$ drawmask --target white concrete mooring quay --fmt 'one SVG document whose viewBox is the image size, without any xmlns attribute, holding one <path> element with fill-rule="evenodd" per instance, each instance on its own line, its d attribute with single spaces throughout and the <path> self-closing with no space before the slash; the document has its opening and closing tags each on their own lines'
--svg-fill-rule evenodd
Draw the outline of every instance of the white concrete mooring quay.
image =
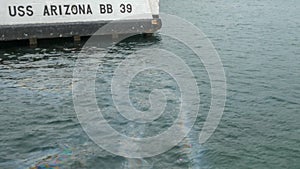
<svg viewBox="0 0 300 169">
<path fill-rule="evenodd" d="M 116 0 L 101 0 L 103 1 L 89 0 L 82 1 L 66 0 L 63 1 L 59 0 L 46 1 L 36 0 L 2 0 L 0 8 L 0 14 L 1 18 L 0 23 L 0 42 L 24 40 L 28 40 L 30 45 L 37 45 L 39 39 L 64 38 L 73 37 L 74 41 L 80 41 L 82 36 L 92 36 L 96 31 L 105 26 L 105 28 L 100 33 L 104 35 L 110 35 L 114 38 L 121 34 L 146 34 L 150 35 L 160 29 L 162 25 L 159 15 L 159 0 L 128 0 L 124 1 Z"/>
</svg>

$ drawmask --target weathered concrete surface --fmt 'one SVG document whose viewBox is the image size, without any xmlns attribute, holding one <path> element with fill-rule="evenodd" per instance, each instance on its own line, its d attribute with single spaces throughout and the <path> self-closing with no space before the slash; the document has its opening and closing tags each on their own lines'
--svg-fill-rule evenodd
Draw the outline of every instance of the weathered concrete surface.
<svg viewBox="0 0 300 169">
<path fill-rule="evenodd" d="M 92 35 L 100 28 L 106 25 L 104 31 L 100 31 L 104 34 L 102 35 L 117 34 L 124 34 L 149 33 L 153 33 L 161 28 L 162 24 L 160 18 L 155 18 L 151 19 L 139 20 L 134 20 L 114 21 L 108 24 L 110 22 L 86 22 L 68 23 L 46 24 L 10 25 L 4 26 L 0 26 L 0 41 L 24 40 L 33 39 L 43 39 L 63 37 L 88 36 Z"/>
</svg>

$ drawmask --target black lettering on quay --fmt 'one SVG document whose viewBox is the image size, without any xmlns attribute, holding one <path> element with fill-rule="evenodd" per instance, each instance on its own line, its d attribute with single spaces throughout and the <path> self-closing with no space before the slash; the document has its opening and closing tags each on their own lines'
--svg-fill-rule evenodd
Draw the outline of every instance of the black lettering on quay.
<svg viewBox="0 0 300 169">
<path fill-rule="evenodd" d="M 23 17 L 27 15 L 28 16 L 33 16 L 34 13 L 31 5 L 27 5 L 29 6 L 8 6 L 9 14 L 12 17 L 18 16 Z"/>
<path fill-rule="evenodd" d="M 65 11 L 65 15 L 71 15 L 71 13 L 69 11 L 70 5 L 64 5 L 64 6 L 66 10 Z"/>
<path fill-rule="evenodd" d="M 122 4 L 120 6 L 120 12 L 123 13 L 127 13 L 125 12 L 130 13 L 131 13 L 133 9 L 131 4 L 126 4 L 128 5 Z"/>
<path fill-rule="evenodd" d="M 113 13 L 113 6 L 110 4 L 101 4 L 99 5 L 100 9 L 100 14 L 109 14 Z"/>
<path fill-rule="evenodd" d="M 84 15 L 93 14 L 92 9 L 90 5 L 91 4 L 79 4 L 77 5 L 48 5 L 50 6 L 45 5 L 44 7 L 44 11 L 43 15 L 45 16 L 49 16 L 66 15 Z"/>
<path fill-rule="evenodd" d="M 32 5 L 31 7 L 30 5 L 26 7 L 27 11 L 27 15 L 29 16 L 33 16 L 34 13 L 33 12 Z"/>
</svg>

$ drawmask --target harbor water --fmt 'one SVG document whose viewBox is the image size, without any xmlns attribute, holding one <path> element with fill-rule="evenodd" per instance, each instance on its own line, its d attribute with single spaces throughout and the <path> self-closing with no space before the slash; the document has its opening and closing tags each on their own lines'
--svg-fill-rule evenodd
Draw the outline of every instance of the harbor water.
<svg viewBox="0 0 300 169">
<path fill-rule="evenodd" d="M 227 87 L 226 104 L 223 116 L 218 127 L 209 140 L 203 144 L 199 144 L 198 138 L 209 110 L 211 97 L 209 77 L 202 62 L 195 59 L 194 53 L 181 43 L 158 32 L 153 37 L 133 36 L 112 47 L 105 49 L 110 55 L 100 58 L 95 87 L 98 106 L 103 110 L 103 114 L 111 126 L 122 133 L 132 137 L 149 137 L 168 129 L 173 123 L 178 113 L 180 99 L 168 100 L 166 110 L 173 113 L 164 116 L 151 125 L 141 125 L 130 122 L 116 113 L 110 92 L 110 84 L 114 71 L 124 59 L 137 51 L 152 48 L 160 48 L 171 51 L 185 60 L 197 78 L 201 100 L 199 114 L 195 124 L 188 136 L 178 145 L 166 152 L 153 157 L 141 159 L 128 159 L 106 151 L 93 142 L 83 130 L 77 118 L 72 97 L 72 86 L 73 72 L 79 52 L 84 44 L 74 44 L 70 41 L 53 40 L 49 42 L 43 40 L 36 49 L 25 46 L 2 45 L 0 50 L 0 169 L 52 168 L 78 168 L 95 169 L 151 168 L 155 169 L 174 168 L 208 168 L 215 169 L 219 168 L 238 169 L 268 168 L 279 169 L 284 168 L 295 169 L 300 168 L 300 15 L 300 1 L 296 0 L 285 1 L 281 0 L 221 0 L 217 1 L 205 0 L 182 1 L 178 0 L 164 0 L 160 2 L 161 12 L 178 16 L 185 19 L 202 30 L 211 41 L 220 55 L 226 75 Z M 129 89 L 132 105 L 143 111 L 150 107 L 148 97 L 152 89 L 165 88 L 180 96 L 177 82 L 168 74 L 153 69 L 139 74 L 133 79 Z"/>
</svg>

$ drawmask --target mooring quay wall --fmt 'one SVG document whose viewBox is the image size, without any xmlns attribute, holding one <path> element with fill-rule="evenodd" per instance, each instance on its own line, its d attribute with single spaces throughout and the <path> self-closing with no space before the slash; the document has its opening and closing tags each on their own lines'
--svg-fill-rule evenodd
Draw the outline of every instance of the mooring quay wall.
<svg viewBox="0 0 300 169">
<path fill-rule="evenodd" d="M 0 21 L 0 41 L 21 40 L 34 38 L 38 39 L 47 38 L 68 37 L 77 36 L 90 36 L 101 27 L 110 23 L 108 27 L 101 33 L 106 34 L 141 33 L 152 33 L 161 28 L 161 21 L 159 18 L 159 4 L 158 0 L 104 0 L 100 1 L 92 0 L 88 0 L 80 2 L 74 2 L 74 0 L 65 0 L 62 2 L 59 0 L 53 0 L 49 2 L 38 0 L 9 0 L 1 2 L 0 11 L 1 20 Z"/>
</svg>

